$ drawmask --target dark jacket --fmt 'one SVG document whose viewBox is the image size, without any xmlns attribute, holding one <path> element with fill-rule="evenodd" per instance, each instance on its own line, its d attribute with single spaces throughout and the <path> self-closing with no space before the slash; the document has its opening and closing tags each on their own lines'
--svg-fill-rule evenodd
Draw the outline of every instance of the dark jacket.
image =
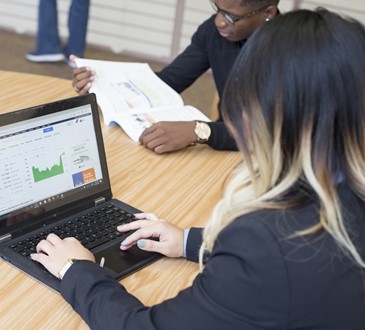
<svg viewBox="0 0 365 330">
<path fill-rule="evenodd" d="M 169 65 L 164 68 L 161 72 L 157 73 L 159 77 L 176 91 L 180 93 L 190 86 L 196 79 L 209 69 L 211 69 L 219 96 L 221 98 L 226 81 L 237 56 L 246 41 L 234 42 L 228 41 L 219 34 L 214 22 L 215 15 L 199 26 L 192 38 L 191 44 Z M 219 107 L 219 119 L 215 122 L 209 124 L 212 133 L 208 143 L 212 147 L 216 149 L 229 150 L 237 150 L 236 144 L 222 121 L 220 109 Z"/>
<path fill-rule="evenodd" d="M 123 286 L 107 276 L 100 267 L 90 262 L 78 262 L 72 265 L 61 283 L 61 294 L 86 321 L 92 329 L 226 329 L 245 330 L 284 329 L 365 330 L 365 272 L 355 265 L 343 252 L 329 235 L 323 231 L 306 237 L 290 237 L 293 233 L 313 225 L 318 219 L 318 205 L 313 201 L 309 201 L 301 207 L 284 211 L 262 211 L 238 218 L 220 233 L 213 250 L 206 263 L 204 271 L 196 277 L 191 287 L 182 291 L 174 298 L 148 308 L 127 292 Z M 346 223 L 364 259 L 365 256 L 365 203 L 360 200 L 347 188 L 341 188 L 340 197 Z M 192 260 L 197 260 L 197 252 L 201 243 L 201 229 L 191 229 L 187 243 L 187 257 Z"/>
</svg>

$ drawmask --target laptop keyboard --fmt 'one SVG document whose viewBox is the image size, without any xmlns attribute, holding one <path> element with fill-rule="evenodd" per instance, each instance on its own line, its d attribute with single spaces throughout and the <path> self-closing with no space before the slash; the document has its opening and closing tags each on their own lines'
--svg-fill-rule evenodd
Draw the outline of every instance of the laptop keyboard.
<svg viewBox="0 0 365 330">
<path fill-rule="evenodd" d="M 56 234 L 62 238 L 70 237 L 74 237 L 80 241 L 83 246 L 90 250 L 104 243 L 112 240 L 124 234 L 117 231 L 116 227 L 119 225 L 128 223 L 136 220 L 133 214 L 127 212 L 114 205 L 109 205 L 107 206 L 75 219 L 69 221 L 50 230 L 47 230 L 29 238 L 23 240 L 17 243 L 10 245 L 10 248 L 24 256 L 29 257 L 31 253 L 35 253 L 37 244 L 51 233 Z"/>
</svg>

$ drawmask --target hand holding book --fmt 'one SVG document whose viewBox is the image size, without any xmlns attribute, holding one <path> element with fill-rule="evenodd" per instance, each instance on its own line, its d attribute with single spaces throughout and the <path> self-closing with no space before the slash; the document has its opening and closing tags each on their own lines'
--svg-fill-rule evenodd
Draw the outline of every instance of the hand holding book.
<svg viewBox="0 0 365 330">
<path fill-rule="evenodd" d="M 94 71 L 95 75 L 91 85 L 90 92 L 94 92 L 97 96 L 98 102 L 102 112 L 105 124 L 109 125 L 115 123 L 122 127 L 127 134 L 135 141 L 139 141 L 141 134 L 149 127 L 153 124 L 159 122 L 172 121 L 176 122 L 197 120 L 209 122 L 209 118 L 197 109 L 191 106 L 184 106 L 181 96 L 159 78 L 157 76 L 146 63 L 136 63 L 104 61 L 83 59 L 78 58 L 75 61 L 78 67 L 86 67 L 90 68 Z"/>
</svg>

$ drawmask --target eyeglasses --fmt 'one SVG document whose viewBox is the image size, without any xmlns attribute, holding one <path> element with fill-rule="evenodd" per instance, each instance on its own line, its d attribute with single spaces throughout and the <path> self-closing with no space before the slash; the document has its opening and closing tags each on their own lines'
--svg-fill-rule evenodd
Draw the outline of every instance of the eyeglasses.
<svg viewBox="0 0 365 330">
<path fill-rule="evenodd" d="M 250 12 L 247 14 L 243 16 L 239 16 L 233 15 L 218 7 L 216 4 L 215 0 L 209 0 L 210 3 L 214 11 L 218 14 L 220 13 L 228 24 L 233 25 L 238 21 L 242 20 L 257 14 L 269 6 L 271 5 L 267 5 L 263 7 Z"/>
</svg>

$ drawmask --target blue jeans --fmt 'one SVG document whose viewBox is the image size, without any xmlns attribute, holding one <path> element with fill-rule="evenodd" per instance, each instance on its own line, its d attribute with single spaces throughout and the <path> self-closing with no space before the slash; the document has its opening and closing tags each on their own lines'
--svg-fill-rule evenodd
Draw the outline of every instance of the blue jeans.
<svg viewBox="0 0 365 330">
<path fill-rule="evenodd" d="M 79 57 L 83 57 L 86 44 L 86 36 L 89 11 L 90 0 L 72 0 L 69 10 L 68 21 L 69 38 L 63 49 L 62 48 L 58 30 L 58 23 L 57 0 L 40 0 L 39 4 L 37 42 L 36 52 L 40 54 L 51 54 L 64 53 L 67 58 L 71 53 Z"/>
</svg>

